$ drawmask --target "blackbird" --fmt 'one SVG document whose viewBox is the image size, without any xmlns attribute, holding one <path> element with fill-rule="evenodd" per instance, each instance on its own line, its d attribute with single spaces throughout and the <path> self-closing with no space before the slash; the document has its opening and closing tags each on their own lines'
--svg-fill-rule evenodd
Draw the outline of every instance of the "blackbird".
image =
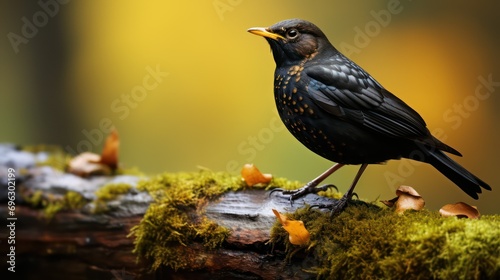
<svg viewBox="0 0 500 280">
<path fill-rule="evenodd" d="M 433 166 L 475 200 L 482 189 L 492 190 L 489 185 L 471 173 L 447 156 L 444 152 L 460 156 L 459 152 L 432 136 L 421 116 L 409 106 L 386 89 L 362 68 L 339 52 L 329 41 L 323 32 L 313 23 L 299 19 L 288 19 L 266 28 L 249 28 L 248 32 L 264 37 L 270 45 L 276 65 L 274 81 L 274 96 L 279 116 L 289 131 L 306 147 L 317 154 L 337 163 L 300 189 L 292 191 L 279 190 L 290 196 L 290 201 L 309 193 L 316 193 L 332 185 L 317 186 L 326 178 L 344 165 L 361 165 L 349 189 L 337 203 L 320 207 L 328 208 L 337 213 L 341 211 L 352 197 L 355 186 L 368 164 L 382 163 L 388 160 L 406 158 L 428 163 Z"/>
</svg>

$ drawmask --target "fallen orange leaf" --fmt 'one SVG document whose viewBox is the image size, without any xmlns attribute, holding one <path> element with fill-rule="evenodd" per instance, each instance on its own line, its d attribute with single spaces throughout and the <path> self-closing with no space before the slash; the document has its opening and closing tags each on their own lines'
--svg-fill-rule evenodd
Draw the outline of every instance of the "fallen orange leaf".
<svg viewBox="0 0 500 280">
<path fill-rule="evenodd" d="M 309 243 L 310 239 L 310 234 L 305 227 L 303 222 L 299 220 L 292 220 L 278 212 L 276 209 L 271 209 L 276 216 L 282 225 L 285 230 L 289 233 L 289 240 L 291 244 L 298 245 L 305 245 Z"/>
<path fill-rule="evenodd" d="M 116 129 L 113 129 L 106 139 L 101 155 L 101 157 L 100 162 L 108 166 L 113 170 L 117 169 L 118 165 L 118 159 L 119 145 L 120 145 L 118 133 Z"/>
<path fill-rule="evenodd" d="M 242 169 L 241 171 L 241 175 L 247 186 L 253 186 L 259 184 L 268 184 L 271 180 L 273 175 L 269 174 L 262 174 L 257 168 L 254 164 L 245 164 Z"/>
<path fill-rule="evenodd" d="M 111 174 L 111 169 L 107 165 L 100 163 L 101 156 L 93 153 L 88 152 L 84 152 L 73 158 L 69 163 L 68 168 L 68 172 L 72 173 L 81 177 L 86 177 L 92 175 L 107 175 Z"/>
<path fill-rule="evenodd" d="M 92 175 L 110 175 L 118 166 L 118 157 L 119 139 L 117 130 L 115 128 L 106 139 L 103 149 L 102 154 L 100 155 L 89 152 L 85 152 L 78 155 L 69 162 L 68 171 L 69 172 L 82 177 L 86 177 Z"/>
</svg>

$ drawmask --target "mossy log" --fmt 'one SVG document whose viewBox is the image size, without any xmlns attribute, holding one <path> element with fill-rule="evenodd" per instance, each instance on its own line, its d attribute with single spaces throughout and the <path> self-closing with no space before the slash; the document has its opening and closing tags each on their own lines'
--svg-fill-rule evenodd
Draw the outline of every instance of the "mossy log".
<svg viewBox="0 0 500 280">
<path fill-rule="evenodd" d="M 328 212 L 311 209 L 308 205 L 332 203 L 334 199 L 311 194 L 290 204 L 286 197 L 263 189 L 246 187 L 238 176 L 208 171 L 188 173 L 163 174 L 149 178 L 137 175 L 101 176 L 82 178 L 37 163 L 37 156 L 54 163 L 50 158 L 0 145 L 0 164 L 0 183 L 6 186 L 8 168 L 16 169 L 15 248 L 15 276 L 31 279 L 49 278 L 56 279 L 317 279 L 500 279 L 500 215 L 490 215 L 474 220 L 440 217 L 436 211 L 408 211 L 401 215 L 388 208 L 382 208 L 372 203 L 352 202 L 342 214 L 332 218 Z M 311 236 L 311 242 L 303 247 L 292 245 L 288 239 L 288 234 L 277 222 L 271 208 L 287 214 L 291 218 L 303 221 Z M 271 181 L 271 186 L 289 189 L 299 187 L 300 183 L 278 178 Z M 2 191 L 0 195 L 0 215 L 6 222 L 8 194 Z M 8 252 L 9 232 L 1 231 L 2 251 Z M 10 265 L 2 263 L 2 275 Z M 325 194 L 333 197 L 339 195 L 332 191 Z"/>
<path fill-rule="evenodd" d="M 177 270 L 167 267 L 161 267 L 155 272 L 150 272 L 147 264 L 137 262 L 137 255 L 133 253 L 134 247 L 134 238 L 128 236 L 132 227 L 138 224 L 144 215 L 125 213 L 118 211 L 107 214 L 96 214 L 79 210 L 62 210 L 48 219 L 43 210 L 26 205 L 16 207 L 16 274 L 21 275 L 27 279 L 37 279 L 42 274 L 49 279 L 111 279 L 115 277 L 119 279 L 226 279 L 230 276 L 245 279 L 302 279 L 312 276 L 300 270 L 301 266 L 287 266 L 284 260 L 284 253 L 277 249 L 272 255 L 270 246 L 265 243 L 269 241 L 270 230 L 274 223 L 274 218 L 266 213 L 259 213 L 259 199 L 269 195 L 263 190 L 228 193 L 231 202 L 211 203 L 207 205 L 206 216 L 210 217 L 231 229 L 231 233 L 218 249 L 207 249 L 200 241 L 178 246 L 184 255 L 189 257 L 183 259 L 183 267 Z M 254 204 L 248 203 L 247 198 L 251 198 Z M 2 244 L 6 241 L 2 235 Z M 6 215 L 2 208 L 1 215 Z"/>
<path fill-rule="evenodd" d="M 139 191 L 137 187 L 139 181 L 156 182 L 148 177 L 131 175 L 99 176 L 83 178 L 66 173 L 53 167 L 37 164 L 37 156 L 53 163 L 54 159 L 18 149 L 13 146 L 0 146 L 0 154 L 5 160 L 1 162 L 0 170 L 5 171 L 12 167 L 16 176 L 15 203 L 15 272 L 11 274 L 26 279 L 39 279 L 41 274 L 46 279 L 224 279 L 232 278 L 253 279 L 303 279 L 312 275 L 302 271 L 300 266 L 289 266 L 284 261 L 284 253 L 279 250 L 272 251 L 268 243 L 271 229 L 276 221 L 270 207 L 285 211 L 304 206 L 304 200 L 297 201 L 292 209 L 286 197 L 272 196 L 264 189 L 222 192 L 244 188 L 240 178 L 229 175 L 204 171 L 190 174 L 169 174 L 159 178 L 178 182 L 192 179 L 201 180 L 199 186 L 206 185 L 210 192 L 203 195 L 212 199 L 195 198 L 190 190 L 173 195 L 183 200 L 176 214 L 186 214 L 189 219 L 187 226 L 193 228 L 196 223 L 200 225 L 195 234 L 187 239 L 170 241 L 168 251 L 179 253 L 169 265 L 161 265 L 152 269 L 150 259 L 142 258 L 134 251 L 136 238 L 131 232 L 132 228 L 140 224 L 151 205 L 157 200 L 155 191 Z M 8 215 L 7 171 L 0 174 L 0 181 L 2 185 L 0 215 L 5 222 Z M 202 225 L 215 225 L 220 223 L 223 239 L 210 246 L 211 230 L 210 226 L 204 234 Z M 1 230 L 2 252 L 8 252 L 7 243 L 9 232 Z M 323 197 L 308 197 L 309 203 L 328 200 Z M 226 185 L 223 189 L 213 182 L 217 180 Z M 9 266 L 2 262 L 2 275 Z M 179 234 L 191 235 L 181 231 L 187 228 L 180 226 Z M 167 230 L 158 228 L 158 235 Z M 200 223 L 206 218 L 211 222 Z M 168 227 L 167 223 L 161 225 Z"/>
<path fill-rule="evenodd" d="M 134 238 L 128 236 L 132 227 L 138 224 L 144 215 L 116 212 L 109 214 L 84 213 L 80 210 L 63 210 L 55 214 L 48 221 L 42 209 L 35 209 L 30 206 L 24 205 L 16 207 L 16 274 L 21 275 L 26 279 L 38 279 L 41 274 L 51 279 L 111 279 L 115 277 L 119 279 L 202 279 L 215 278 L 225 279 L 230 276 L 246 279 L 302 279 L 312 275 L 301 271 L 299 266 L 287 266 L 284 260 L 284 253 L 278 250 L 272 254 L 268 245 L 270 230 L 274 223 L 274 217 L 258 214 L 258 204 L 250 206 L 246 203 L 241 207 L 243 201 L 250 198 L 257 202 L 256 197 L 268 197 L 264 190 L 228 194 L 232 202 L 222 201 L 223 207 L 216 203 L 208 203 L 206 215 L 231 228 L 231 233 L 218 249 L 207 249 L 200 241 L 180 246 L 184 255 L 189 257 L 184 259 L 185 267 L 176 271 L 167 267 L 161 267 L 155 272 L 151 272 L 146 264 L 137 263 L 137 255 L 132 252 L 134 248 Z M 2 235 L 2 244 L 6 241 Z M 2 209 L 2 217 L 6 214 Z"/>
</svg>

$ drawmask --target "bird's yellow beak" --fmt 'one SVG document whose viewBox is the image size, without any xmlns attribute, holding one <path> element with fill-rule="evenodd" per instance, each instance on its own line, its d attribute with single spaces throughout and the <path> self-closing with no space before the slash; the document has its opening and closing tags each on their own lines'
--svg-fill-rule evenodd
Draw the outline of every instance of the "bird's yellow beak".
<svg viewBox="0 0 500 280">
<path fill-rule="evenodd" d="M 252 28 L 249 28 L 247 31 L 253 34 L 265 37 L 270 38 L 277 41 L 278 39 L 285 40 L 286 40 L 284 37 L 278 34 L 271 32 L 270 32 L 268 28 L 256 27 Z"/>
</svg>

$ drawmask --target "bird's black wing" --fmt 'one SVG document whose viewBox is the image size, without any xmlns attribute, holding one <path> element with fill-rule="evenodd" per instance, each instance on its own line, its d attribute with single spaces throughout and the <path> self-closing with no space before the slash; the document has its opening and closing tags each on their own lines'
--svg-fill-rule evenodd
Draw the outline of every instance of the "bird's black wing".
<svg viewBox="0 0 500 280">
<path fill-rule="evenodd" d="M 460 154 L 455 150 L 442 143 L 430 135 L 425 122 L 418 113 L 401 100 L 385 89 L 359 66 L 345 57 L 339 54 L 320 64 L 312 65 L 303 70 L 309 77 L 308 92 L 312 100 L 325 111 L 337 117 L 347 121 L 357 123 L 375 132 L 391 137 L 404 138 L 424 143 L 455 154 Z"/>
</svg>

